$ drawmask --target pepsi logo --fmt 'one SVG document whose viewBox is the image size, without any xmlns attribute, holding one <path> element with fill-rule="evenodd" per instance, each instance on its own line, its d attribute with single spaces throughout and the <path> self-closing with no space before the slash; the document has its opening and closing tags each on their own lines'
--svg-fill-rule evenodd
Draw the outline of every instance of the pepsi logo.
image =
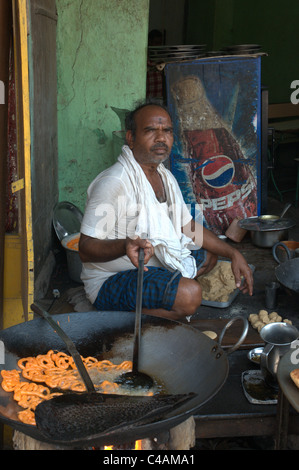
<svg viewBox="0 0 299 470">
<path fill-rule="evenodd" d="M 210 186 L 214 188 L 222 188 L 230 184 L 233 178 L 235 173 L 235 169 L 233 161 L 228 157 L 224 155 L 218 155 L 220 156 L 211 157 L 202 168 L 202 176 L 204 181 Z"/>
</svg>

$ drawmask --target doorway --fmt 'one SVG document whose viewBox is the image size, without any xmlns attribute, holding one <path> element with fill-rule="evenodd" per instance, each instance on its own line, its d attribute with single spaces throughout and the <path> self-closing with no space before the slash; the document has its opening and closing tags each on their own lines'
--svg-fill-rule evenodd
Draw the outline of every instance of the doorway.
<svg viewBox="0 0 299 470">
<path fill-rule="evenodd" d="M 185 44 L 186 36 L 186 32 L 188 1 L 184 0 L 150 0 L 149 19 L 149 32 L 154 29 L 161 31 L 163 35 L 163 45 L 178 45 Z"/>
</svg>

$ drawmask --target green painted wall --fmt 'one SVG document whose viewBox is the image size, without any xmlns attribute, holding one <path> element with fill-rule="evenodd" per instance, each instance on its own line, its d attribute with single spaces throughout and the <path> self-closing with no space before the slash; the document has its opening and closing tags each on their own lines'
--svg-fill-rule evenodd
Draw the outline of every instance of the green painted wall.
<svg viewBox="0 0 299 470">
<path fill-rule="evenodd" d="M 219 50 L 223 47 L 234 44 L 260 44 L 264 52 L 269 54 L 262 59 L 262 83 L 269 88 L 269 103 L 275 103 L 290 102 L 290 85 L 292 81 L 299 79 L 299 61 L 297 60 L 299 39 L 299 30 L 298 26 L 299 16 L 299 0 L 287 0 L 283 2 L 279 0 L 188 0 L 188 7 L 187 44 L 207 44 L 209 50 Z"/>
<path fill-rule="evenodd" d="M 113 149 L 112 132 L 121 129 L 120 120 L 111 107 L 128 109 L 138 100 L 145 97 L 146 64 L 149 0 L 57 0 L 57 75 L 58 97 L 58 155 L 59 177 L 59 201 L 68 200 L 84 211 L 87 187 L 95 176 L 115 161 L 115 153 Z"/>
</svg>

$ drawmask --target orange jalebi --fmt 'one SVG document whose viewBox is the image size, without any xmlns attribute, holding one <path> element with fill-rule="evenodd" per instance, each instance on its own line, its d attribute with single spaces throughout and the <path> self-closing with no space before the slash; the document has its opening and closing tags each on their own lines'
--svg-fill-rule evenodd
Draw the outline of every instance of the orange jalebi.
<svg viewBox="0 0 299 470">
<path fill-rule="evenodd" d="M 3 379 L 2 382 L 2 388 L 7 392 L 11 392 L 15 390 L 16 385 L 20 383 L 20 371 L 14 370 L 9 371 L 3 370 L 1 370 L 1 375 Z"/>
<path fill-rule="evenodd" d="M 17 364 L 20 370 L 10 370 L 12 371 L 1 370 L 2 382 L 2 388 L 7 392 L 13 392 L 13 399 L 24 409 L 17 414 L 21 422 L 29 424 L 35 425 L 35 417 L 34 412 L 38 404 L 53 397 L 62 394 L 58 392 L 52 393 L 51 389 L 71 390 L 81 392 L 86 390 L 83 382 L 77 370 L 73 358 L 65 353 L 50 350 L 47 354 L 23 358 L 19 360 Z M 86 368 L 90 371 L 94 370 L 104 374 L 107 372 L 115 371 L 117 376 L 122 371 L 132 370 L 132 362 L 126 361 L 118 365 L 108 360 L 99 361 L 94 357 L 89 356 L 85 358 L 81 356 L 83 362 Z M 103 377 L 96 389 L 104 393 L 117 393 L 119 386 L 115 383 L 107 380 Z"/>
<path fill-rule="evenodd" d="M 29 409 L 25 409 L 19 412 L 18 415 L 19 420 L 26 424 L 36 425 L 34 411 L 28 408 Z"/>
<path fill-rule="evenodd" d="M 116 393 L 119 388 L 117 384 L 115 383 L 110 382 L 106 380 L 102 382 L 101 386 L 103 393 L 111 394 Z"/>
</svg>

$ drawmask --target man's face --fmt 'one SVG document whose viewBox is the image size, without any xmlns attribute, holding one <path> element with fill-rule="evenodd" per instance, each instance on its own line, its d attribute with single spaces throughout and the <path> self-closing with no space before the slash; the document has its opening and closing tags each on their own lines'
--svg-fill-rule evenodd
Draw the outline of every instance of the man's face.
<svg viewBox="0 0 299 470">
<path fill-rule="evenodd" d="M 170 154 L 173 143 L 173 126 L 169 114 L 162 108 L 158 106 L 150 105 L 141 109 L 135 114 L 136 132 L 135 138 L 134 139 L 131 131 L 127 131 L 127 141 L 133 153 L 136 160 L 141 164 L 158 164 L 166 160 Z"/>
</svg>

